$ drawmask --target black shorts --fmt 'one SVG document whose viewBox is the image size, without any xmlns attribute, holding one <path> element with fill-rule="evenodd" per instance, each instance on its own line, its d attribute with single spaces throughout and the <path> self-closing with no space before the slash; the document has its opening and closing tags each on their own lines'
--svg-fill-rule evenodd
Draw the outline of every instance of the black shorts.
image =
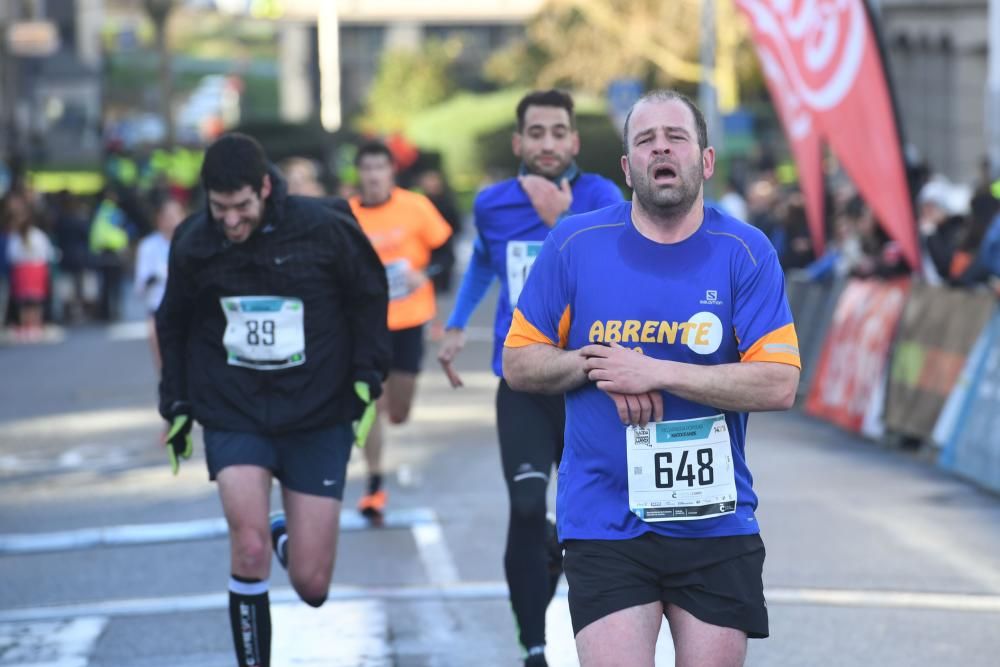
<svg viewBox="0 0 1000 667">
<path fill-rule="evenodd" d="M 424 325 L 389 332 L 392 351 L 391 370 L 416 374 L 420 372 L 424 350 Z"/>
<path fill-rule="evenodd" d="M 285 488 L 298 492 L 342 500 L 346 481 L 346 471 L 353 444 L 352 428 L 344 423 L 330 428 L 272 436 L 243 432 L 220 431 L 206 428 L 204 432 L 206 459 L 211 480 L 215 480 L 220 470 L 231 465 L 252 465 L 269 469 Z"/>
<path fill-rule="evenodd" d="M 575 635 L 591 623 L 620 610 L 659 601 L 664 605 L 675 604 L 706 623 L 743 630 L 751 638 L 765 638 L 769 634 L 767 609 L 763 592 L 762 571 L 766 550 L 759 535 L 706 538 L 672 538 L 649 532 L 630 540 L 566 540 L 565 547 L 564 569 L 569 587 L 569 606 Z"/>
</svg>

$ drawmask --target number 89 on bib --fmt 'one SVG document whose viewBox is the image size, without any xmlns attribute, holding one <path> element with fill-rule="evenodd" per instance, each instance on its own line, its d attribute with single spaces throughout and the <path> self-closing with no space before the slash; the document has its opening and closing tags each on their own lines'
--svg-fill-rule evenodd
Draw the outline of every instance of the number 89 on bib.
<svg viewBox="0 0 1000 667">
<path fill-rule="evenodd" d="M 297 298 L 265 296 L 222 297 L 221 305 L 227 321 L 223 341 L 226 351 L 228 364 L 258 370 L 276 370 L 305 364 L 304 315 L 303 302 Z"/>
</svg>

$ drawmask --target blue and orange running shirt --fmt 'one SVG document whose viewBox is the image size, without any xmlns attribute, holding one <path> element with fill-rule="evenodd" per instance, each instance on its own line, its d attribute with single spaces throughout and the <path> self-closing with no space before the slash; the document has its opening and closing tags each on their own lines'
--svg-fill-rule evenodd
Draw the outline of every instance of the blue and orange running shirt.
<svg viewBox="0 0 1000 667">
<path fill-rule="evenodd" d="M 703 365 L 766 361 L 800 366 L 797 339 L 784 289 L 784 279 L 774 249 L 760 230 L 706 206 L 703 223 L 693 235 L 675 244 L 659 244 L 639 234 L 631 220 L 631 202 L 564 219 L 547 237 L 519 300 L 505 344 L 508 348 L 543 343 L 573 350 L 591 343 L 617 343 L 656 358 Z M 713 537 L 758 533 L 759 529 L 754 513 L 757 503 L 745 455 L 746 413 L 729 412 L 663 393 L 664 422 L 724 415 L 729 434 L 736 494 L 735 509 L 716 517 L 649 522 L 630 511 L 625 430 L 611 398 L 590 382 L 566 394 L 565 449 L 559 469 L 557 502 L 560 539 L 628 539 L 650 531 L 673 537 Z"/>
<path fill-rule="evenodd" d="M 474 206 L 474 221 L 478 234 L 474 244 L 468 272 L 458 293 L 455 308 L 448 322 L 449 327 L 464 328 L 472 312 L 483 297 L 494 275 L 501 281 L 494 324 L 494 339 L 493 370 L 498 377 L 502 375 L 501 358 L 503 343 L 511 324 L 513 309 L 535 259 L 550 229 L 541 219 L 517 179 L 512 178 L 486 188 L 477 195 Z M 574 165 L 567 174 L 573 191 L 569 214 L 583 213 L 621 202 L 621 192 L 613 182 L 596 174 L 579 172 Z M 471 273 L 489 277 L 478 286 L 468 285 Z"/>
</svg>

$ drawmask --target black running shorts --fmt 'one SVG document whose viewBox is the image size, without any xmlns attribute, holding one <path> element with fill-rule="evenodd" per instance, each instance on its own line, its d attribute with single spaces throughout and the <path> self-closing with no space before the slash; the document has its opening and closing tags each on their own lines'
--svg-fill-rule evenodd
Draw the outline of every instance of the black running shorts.
<svg viewBox="0 0 1000 667">
<path fill-rule="evenodd" d="M 392 351 L 391 371 L 396 371 L 417 374 L 421 370 L 424 351 L 424 325 L 389 332 Z"/>
<path fill-rule="evenodd" d="M 675 604 L 706 623 L 743 630 L 750 638 L 763 638 L 769 635 L 767 611 L 761 576 L 766 551 L 759 535 L 688 539 L 665 537 L 650 531 L 639 537 L 626 540 L 566 540 L 564 568 L 569 586 L 569 606 L 575 635 L 591 623 L 620 610 L 659 601 L 664 605 Z"/>
<path fill-rule="evenodd" d="M 330 428 L 272 436 L 267 436 L 254 433 L 222 431 L 205 428 L 204 434 L 205 450 L 210 479 L 215 480 L 220 470 L 230 465 L 252 465 L 269 469 L 285 488 L 302 493 L 333 498 L 342 501 L 346 479 L 346 471 L 353 444 L 352 428 L 344 423 Z"/>
</svg>

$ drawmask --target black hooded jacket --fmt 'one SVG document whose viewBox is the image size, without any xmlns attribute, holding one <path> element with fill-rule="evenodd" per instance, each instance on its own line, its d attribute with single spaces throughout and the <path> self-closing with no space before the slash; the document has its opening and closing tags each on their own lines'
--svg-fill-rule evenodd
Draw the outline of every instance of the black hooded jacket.
<svg viewBox="0 0 1000 667">
<path fill-rule="evenodd" d="M 388 293 L 384 267 L 344 201 L 288 195 L 285 181 L 271 169 L 272 192 L 266 201 L 264 220 L 245 243 L 231 244 L 207 210 L 189 217 L 176 231 L 171 248 L 166 292 L 155 319 L 163 363 L 160 387 L 160 414 L 169 420 L 180 411 L 190 410 L 196 420 L 211 429 L 275 434 L 321 428 L 355 419 L 363 409 L 352 388 L 355 380 L 367 381 L 376 397 L 389 368 L 390 350 L 387 316 Z M 228 330 L 223 298 L 265 296 L 301 300 L 304 354 L 286 367 L 267 369 L 233 364 L 239 357 L 223 343 Z M 250 332 L 234 325 L 227 335 L 248 336 L 255 343 L 273 343 L 274 328 L 257 331 L 257 321 Z"/>
</svg>

